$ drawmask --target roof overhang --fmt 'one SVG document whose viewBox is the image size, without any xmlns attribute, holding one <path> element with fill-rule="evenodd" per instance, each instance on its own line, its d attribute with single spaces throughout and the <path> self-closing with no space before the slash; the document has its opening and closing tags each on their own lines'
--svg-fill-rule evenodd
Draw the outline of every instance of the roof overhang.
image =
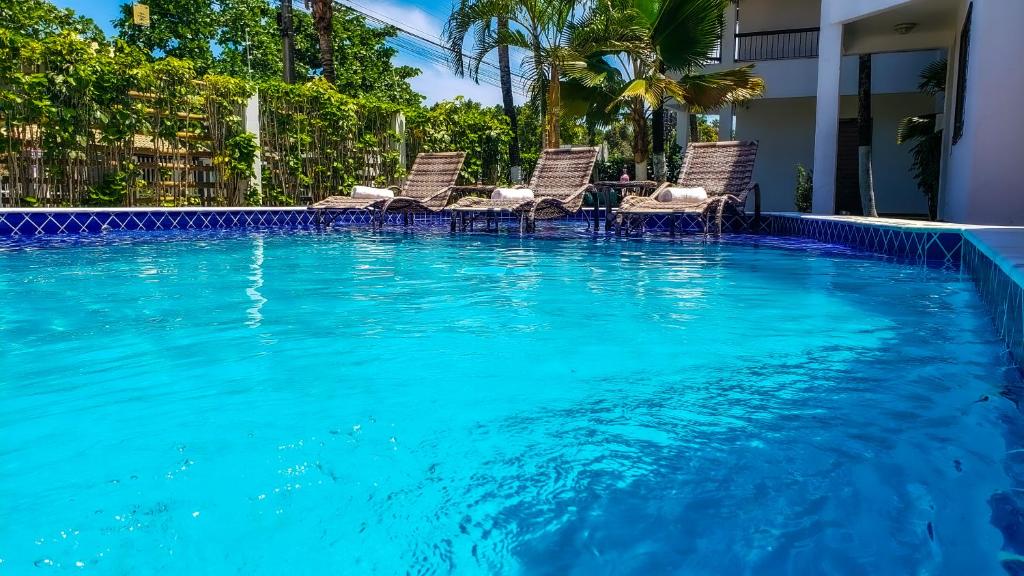
<svg viewBox="0 0 1024 576">
<path fill-rule="evenodd" d="M 844 28 L 843 49 L 845 54 L 860 54 L 949 48 L 955 39 L 956 23 L 962 0 L 910 0 L 877 12 L 846 22 Z"/>
</svg>

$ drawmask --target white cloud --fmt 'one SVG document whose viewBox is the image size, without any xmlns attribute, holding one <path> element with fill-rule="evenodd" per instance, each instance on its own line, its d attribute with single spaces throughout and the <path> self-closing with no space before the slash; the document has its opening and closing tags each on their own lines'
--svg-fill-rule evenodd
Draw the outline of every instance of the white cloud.
<svg viewBox="0 0 1024 576">
<path fill-rule="evenodd" d="M 397 64 L 411 66 L 421 69 L 421 74 L 409 81 L 413 88 L 426 97 L 426 104 L 432 104 L 438 101 L 451 99 L 459 95 L 487 105 L 501 104 L 501 92 L 499 87 L 484 83 L 478 84 L 470 79 L 457 77 L 445 66 L 412 53 L 400 49 L 395 59 Z M 352 6 L 370 15 L 400 26 L 404 29 L 443 44 L 441 37 L 443 30 L 443 20 L 417 6 L 392 0 L 349 0 Z M 513 97 L 517 103 L 522 103 L 525 99 L 517 94 Z"/>
<path fill-rule="evenodd" d="M 494 105 L 501 104 L 501 93 L 500 88 L 487 84 L 478 84 L 467 78 L 456 77 L 451 71 L 440 65 L 425 64 L 421 62 L 409 61 L 409 65 L 420 67 L 421 71 L 420 75 L 410 80 L 413 89 L 427 97 L 425 103 L 429 105 L 441 100 L 449 100 L 459 95 L 486 105 Z"/>
</svg>

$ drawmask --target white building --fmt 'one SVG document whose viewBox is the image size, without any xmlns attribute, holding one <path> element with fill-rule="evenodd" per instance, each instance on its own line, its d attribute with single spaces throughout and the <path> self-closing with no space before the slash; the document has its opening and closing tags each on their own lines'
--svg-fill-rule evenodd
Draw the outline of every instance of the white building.
<svg viewBox="0 0 1024 576">
<path fill-rule="evenodd" d="M 726 14 L 720 63 L 708 68 L 713 69 L 752 63 L 767 85 L 765 97 L 721 112 L 720 139 L 759 139 L 759 157 L 755 176 L 761 185 L 764 210 L 792 211 L 797 163 L 814 169 L 814 212 L 824 214 L 858 210 L 856 138 L 858 54 L 873 54 L 872 95 L 875 184 L 878 209 L 882 215 L 926 215 L 927 204 L 910 173 L 910 145 L 896 145 L 897 122 L 904 117 L 939 112 L 944 126 L 943 174 L 939 200 L 939 218 L 960 223 L 1024 224 L 1024 189 L 1019 182 L 1024 165 L 1024 108 L 1018 102 L 1024 92 L 1024 70 L 1012 63 L 1024 53 L 1024 0 L 735 0 Z M 947 55 L 949 63 L 946 98 L 929 97 L 918 93 L 919 72 L 930 62 Z M 971 6 L 968 71 L 963 89 L 958 91 L 959 44 Z M 957 118 L 962 118 L 962 135 L 952 144 Z M 960 93 L 965 96 L 960 116 L 955 113 Z"/>
</svg>

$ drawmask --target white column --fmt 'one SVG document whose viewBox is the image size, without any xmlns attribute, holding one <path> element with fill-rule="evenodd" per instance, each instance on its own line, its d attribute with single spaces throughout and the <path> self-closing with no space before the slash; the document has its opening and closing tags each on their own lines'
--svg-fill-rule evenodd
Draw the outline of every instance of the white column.
<svg viewBox="0 0 1024 576">
<path fill-rule="evenodd" d="M 732 105 L 726 105 L 719 110 L 719 124 L 718 133 L 719 141 L 729 141 L 733 139 L 733 131 L 732 133 L 734 109 Z"/>
<path fill-rule="evenodd" d="M 677 120 L 676 133 L 676 142 L 681 148 L 681 153 L 685 155 L 686 149 L 688 144 L 689 130 L 689 114 L 684 107 L 676 115 Z"/>
<path fill-rule="evenodd" d="M 245 130 L 255 136 L 258 146 L 260 143 L 260 125 L 259 102 L 259 96 L 257 91 L 248 101 L 245 111 Z M 262 163 L 261 150 L 257 149 L 253 167 L 254 171 L 253 181 L 249 185 L 256 189 L 258 198 L 262 199 Z"/>
<path fill-rule="evenodd" d="M 398 135 L 398 139 L 395 143 L 395 147 L 399 153 L 399 159 L 400 165 L 404 168 L 407 164 L 407 148 L 406 119 L 403 112 L 399 111 L 393 116 L 391 129 Z"/>
<path fill-rule="evenodd" d="M 738 0 L 734 2 L 729 2 L 726 7 L 720 52 L 722 65 L 732 65 L 735 60 L 735 37 L 737 25 L 737 8 Z"/>
<path fill-rule="evenodd" d="M 835 184 L 837 164 L 839 106 L 840 100 L 840 69 L 842 54 L 842 41 L 843 25 L 826 22 L 823 17 L 819 39 L 819 51 L 817 76 L 816 121 L 814 148 L 814 158 L 812 211 L 816 214 L 826 214 L 830 215 L 835 213 Z"/>
</svg>

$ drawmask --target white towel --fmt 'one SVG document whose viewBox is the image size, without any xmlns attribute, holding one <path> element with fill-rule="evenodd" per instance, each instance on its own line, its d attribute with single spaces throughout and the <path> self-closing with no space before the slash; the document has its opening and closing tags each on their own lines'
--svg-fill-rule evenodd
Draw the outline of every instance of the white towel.
<svg viewBox="0 0 1024 576">
<path fill-rule="evenodd" d="M 535 198 L 533 190 L 524 188 L 496 188 L 491 195 L 491 200 L 527 200 Z"/>
<path fill-rule="evenodd" d="M 351 197 L 355 199 L 385 199 L 394 198 L 395 194 L 393 190 L 358 185 L 353 187 L 353 189 Z"/>
<path fill-rule="evenodd" d="M 707 200 L 708 196 L 706 190 L 701 187 L 690 188 L 678 187 L 669 187 L 660 192 L 656 200 L 661 202 L 684 201 L 688 201 L 696 204 Z"/>
</svg>

